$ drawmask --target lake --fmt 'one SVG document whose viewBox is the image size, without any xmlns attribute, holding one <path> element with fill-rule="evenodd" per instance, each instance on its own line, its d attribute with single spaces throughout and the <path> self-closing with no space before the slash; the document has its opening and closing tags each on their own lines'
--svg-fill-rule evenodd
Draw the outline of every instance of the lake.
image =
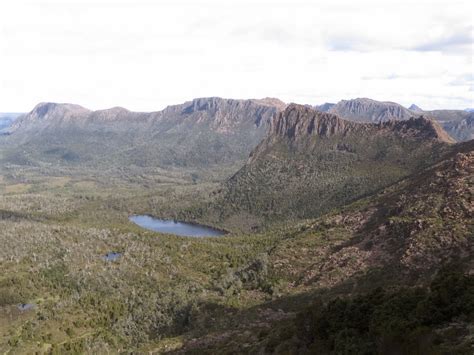
<svg viewBox="0 0 474 355">
<path fill-rule="evenodd" d="M 129 218 L 131 221 L 143 228 L 157 232 L 181 236 L 194 237 L 215 237 L 223 235 L 227 233 L 213 228 L 192 223 L 181 222 L 170 220 L 166 220 L 150 217 L 152 216 L 140 215 L 136 215 Z"/>
<path fill-rule="evenodd" d="M 121 257 L 122 255 L 121 253 L 115 252 L 110 252 L 103 256 L 103 258 L 104 260 L 109 261 L 115 261 Z"/>
<path fill-rule="evenodd" d="M 21 303 L 23 304 L 20 304 L 16 307 L 21 311 L 25 311 L 30 310 L 35 308 L 35 305 L 30 303 Z"/>
</svg>

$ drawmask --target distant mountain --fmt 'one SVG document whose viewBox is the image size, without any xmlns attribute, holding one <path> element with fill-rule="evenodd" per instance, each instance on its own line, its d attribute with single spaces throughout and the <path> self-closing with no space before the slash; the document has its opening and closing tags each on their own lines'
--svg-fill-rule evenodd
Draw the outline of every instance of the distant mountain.
<svg viewBox="0 0 474 355">
<path fill-rule="evenodd" d="M 424 111 L 423 115 L 425 114 L 436 119 L 450 135 L 458 141 L 466 141 L 474 139 L 474 112 L 469 112 L 462 110 L 433 110 L 431 111 Z"/>
<path fill-rule="evenodd" d="M 267 98 L 259 100 L 234 100 L 214 97 L 196 99 L 180 105 L 170 106 L 161 111 L 148 113 L 134 112 L 118 107 L 106 110 L 92 111 L 77 105 L 68 104 L 42 103 L 36 106 L 31 112 L 19 117 L 9 129 L 8 146 L 12 146 L 11 153 L 5 158 L 16 161 L 49 161 L 70 163 L 105 164 L 113 163 L 149 166 L 173 165 L 180 166 L 204 166 L 216 164 L 230 164 L 246 158 L 250 152 L 263 138 L 273 116 L 286 106 L 281 100 Z"/>
<path fill-rule="evenodd" d="M 318 105 L 314 106 L 314 110 L 315 109 L 322 112 L 328 112 L 331 108 L 335 106 L 337 104 L 331 103 L 325 103 L 321 105 Z"/>
<path fill-rule="evenodd" d="M 1 130 L 9 127 L 13 122 L 16 118 L 22 115 L 21 113 L 0 113 L 0 133 L 1 135 Z"/>
<path fill-rule="evenodd" d="M 366 98 L 358 98 L 351 100 L 343 100 L 339 102 L 330 109 L 329 112 L 339 115 L 339 116 L 349 120 L 361 122 L 382 122 L 395 119 L 400 120 L 408 119 L 413 116 L 413 113 L 399 104 L 392 102 L 381 102 Z"/>
<path fill-rule="evenodd" d="M 411 105 L 409 110 L 398 103 L 390 102 L 383 102 L 365 98 L 360 98 L 349 100 L 343 100 L 330 108 L 327 112 L 334 113 L 345 119 L 360 122 L 383 122 L 389 120 L 406 120 L 414 116 L 422 115 L 434 118 L 441 124 L 448 134 L 458 141 L 466 141 L 474 138 L 474 126 L 472 118 L 473 113 L 462 110 L 439 110 L 427 111 L 421 110 L 417 105 Z"/>
<path fill-rule="evenodd" d="M 414 104 L 412 104 L 408 109 L 413 112 L 423 112 L 423 110 L 421 108 Z"/>
<path fill-rule="evenodd" d="M 269 135 L 253 150 L 246 165 L 228 180 L 211 205 L 206 218 L 233 223 L 229 218 L 236 220 L 239 213 L 241 220 L 254 221 L 256 226 L 267 220 L 280 221 L 290 218 L 311 218 L 371 193 L 400 179 L 435 161 L 449 151 L 453 141 L 435 121 L 422 117 L 401 121 L 389 121 L 373 124 L 351 122 L 330 113 L 325 113 L 300 105 L 291 104 L 272 121 Z"/>
</svg>

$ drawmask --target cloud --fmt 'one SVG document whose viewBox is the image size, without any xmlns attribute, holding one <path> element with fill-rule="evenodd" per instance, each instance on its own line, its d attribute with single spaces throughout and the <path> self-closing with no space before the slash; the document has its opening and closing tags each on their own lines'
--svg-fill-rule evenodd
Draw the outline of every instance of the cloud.
<svg viewBox="0 0 474 355">
<path fill-rule="evenodd" d="M 360 78 L 363 80 L 368 80 L 366 81 L 377 80 L 392 80 L 403 79 L 412 80 L 427 79 L 432 77 L 432 75 L 430 74 L 416 73 L 418 74 L 412 73 L 395 73 L 393 72 L 388 74 L 372 75 L 365 75 Z"/>
<path fill-rule="evenodd" d="M 472 71 L 472 54 L 467 51 L 474 3 L 462 0 L 389 0 L 385 1 L 361 0 L 356 3 L 348 0 L 193 0 L 95 0 L 17 0 L 0 2 L 0 96 L 2 100 L 0 110 L 15 111 L 27 110 L 39 101 L 77 102 L 93 109 L 119 105 L 138 111 L 156 110 L 167 105 L 203 96 L 219 96 L 241 98 L 275 96 L 289 102 L 338 101 L 343 98 L 362 96 L 405 103 L 416 102 L 426 108 L 465 107 L 463 100 L 447 100 L 450 96 L 472 101 L 472 77 L 464 76 Z"/>
<path fill-rule="evenodd" d="M 469 73 L 457 77 L 453 80 L 449 82 L 449 85 L 454 86 L 471 86 L 471 88 L 474 84 L 474 75 L 473 73 Z"/>
<path fill-rule="evenodd" d="M 465 28 L 456 32 L 442 35 L 438 37 L 414 46 L 410 49 L 417 51 L 426 52 L 431 51 L 435 51 L 447 53 L 460 52 L 469 52 L 473 43 L 474 39 L 473 34 L 474 28 L 470 27 L 471 28 Z"/>
<path fill-rule="evenodd" d="M 366 37 L 359 36 L 352 34 L 348 34 L 346 35 L 340 35 L 326 36 L 325 41 L 326 48 L 331 51 L 340 51 L 344 52 L 348 51 L 363 52 L 368 52 L 375 49 L 381 44 Z"/>
</svg>

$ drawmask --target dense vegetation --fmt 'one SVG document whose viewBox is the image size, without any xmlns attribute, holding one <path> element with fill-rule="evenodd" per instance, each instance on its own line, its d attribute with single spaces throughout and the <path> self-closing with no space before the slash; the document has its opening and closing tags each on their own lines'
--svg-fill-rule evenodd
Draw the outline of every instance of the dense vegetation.
<svg viewBox="0 0 474 355">
<path fill-rule="evenodd" d="M 368 294 L 344 299 L 338 298 L 325 304 L 317 303 L 297 315 L 296 323 L 296 337 L 300 339 L 302 348 L 313 353 L 356 353 L 360 354 L 379 353 L 442 353 L 447 351 L 445 342 L 449 336 L 449 329 L 442 329 L 446 327 L 454 331 L 452 322 L 466 325 L 474 322 L 474 276 L 449 268 L 441 271 L 428 287 L 389 289 L 378 288 Z M 462 343 L 455 350 L 459 353 L 469 353 L 471 349 L 470 343 Z M 456 334 L 450 335 L 455 338 Z"/>
<path fill-rule="evenodd" d="M 329 139 L 314 146 L 311 157 L 295 154 L 293 162 L 282 164 L 271 162 L 242 170 L 237 176 L 256 171 L 254 189 L 227 201 L 243 207 L 246 197 L 255 197 L 246 214 L 236 215 L 234 220 L 218 219 L 206 209 L 221 198 L 227 187 L 220 183 L 237 163 L 196 167 L 117 166 L 113 160 L 101 168 L 81 160 L 71 163 L 44 159 L 2 145 L 0 151 L 0 269 L 0 351 L 4 353 L 89 353 L 142 352 L 239 353 L 315 351 L 328 352 L 383 352 L 392 345 L 402 350 L 417 348 L 443 352 L 464 351 L 472 342 L 472 283 L 471 268 L 474 230 L 472 205 L 474 155 L 472 142 L 451 147 L 432 145 L 417 149 L 415 142 L 377 140 L 377 147 L 348 140 L 344 147 Z M 145 231 L 127 220 L 131 214 L 150 214 L 174 218 L 183 217 L 230 229 L 232 233 L 220 238 L 185 238 Z M 329 189 L 340 192 L 340 200 L 323 208 L 304 193 L 318 188 L 318 181 L 324 188 L 317 190 L 330 203 Z M 272 193 L 288 197 L 268 206 Z M 262 181 L 262 166 L 269 169 L 271 180 Z M 238 232 L 256 225 L 261 226 L 258 233 Z M 106 253 L 122 253 L 115 261 L 105 259 Z M 232 211 L 235 206 L 220 204 L 216 210 Z M 281 146 L 280 157 L 295 153 Z M 398 339 L 404 326 L 408 339 Z M 11 157 L 28 154 L 27 161 Z M 449 266 L 455 261 L 460 265 L 459 270 Z M 358 182 L 350 184 L 352 173 Z"/>
</svg>

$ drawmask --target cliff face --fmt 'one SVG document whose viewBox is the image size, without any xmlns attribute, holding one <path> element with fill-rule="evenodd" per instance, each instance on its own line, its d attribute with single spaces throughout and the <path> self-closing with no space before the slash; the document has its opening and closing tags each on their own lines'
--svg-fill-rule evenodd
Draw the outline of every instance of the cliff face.
<svg viewBox="0 0 474 355">
<path fill-rule="evenodd" d="M 252 125 L 257 128 L 268 126 L 273 116 L 286 107 L 286 104 L 277 99 L 245 100 L 224 99 L 216 97 L 210 98 L 198 98 L 180 105 L 169 106 L 158 114 L 159 119 L 165 121 L 173 120 L 185 124 L 196 124 L 209 125 L 209 127 L 222 133 L 230 133 L 242 126 Z"/>
<path fill-rule="evenodd" d="M 343 120 L 334 114 L 326 113 L 312 109 L 306 106 L 291 104 L 272 121 L 270 132 L 270 136 L 272 135 L 296 140 L 303 137 L 312 136 L 323 136 L 327 137 L 335 135 L 344 134 L 351 130 L 355 130 L 361 127 L 351 122 Z"/>
<path fill-rule="evenodd" d="M 424 114 L 435 118 L 442 126 L 452 137 L 458 141 L 468 141 L 474 138 L 474 112 L 472 112 L 461 110 L 436 110 L 432 111 L 426 111 Z"/>
<path fill-rule="evenodd" d="M 381 122 L 394 119 L 401 120 L 410 118 L 413 114 L 411 111 L 396 103 L 392 102 L 382 102 L 373 100 L 366 98 L 358 98 L 351 100 L 342 100 L 334 106 L 329 109 L 329 112 L 336 114 L 346 119 L 362 122 Z"/>
</svg>

